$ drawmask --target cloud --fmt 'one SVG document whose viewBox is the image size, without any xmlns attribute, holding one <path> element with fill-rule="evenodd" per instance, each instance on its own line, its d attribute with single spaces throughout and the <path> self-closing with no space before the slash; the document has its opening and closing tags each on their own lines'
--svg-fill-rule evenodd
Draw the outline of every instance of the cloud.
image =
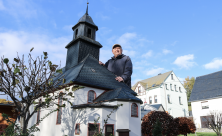
<svg viewBox="0 0 222 136">
<path fill-rule="evenodd" d="M 0 0 L 0 10 L 5 10 L 6 9 L 4 5 L 2 0 Z"/>
<path fill-rule="evenodd" d="M 33 18 L 37 17 L 38 12 L 42 11 L 43 10 L 38 10 L 37 11 L 38 7 L 34 2 L 25 0 L 9 0 L 7 1 L 3 1 L 5 2 L 3 7 L 4 11 L 8 12 L 11 15 L 17 19 L 24 18 Z M 0 10 L 3 4 L 2 0 L 0 0 Z"/>
<path fill-rule="evenodd" d="M 174 46 L 179 42 L 177 41 L 175 41 L 170 45 Z"/>
<path fill-rule="evenodd" d="M 165 70 L 164 68 L 153 68 L 149 70 L 146 72 L 146 75 L 151 76 L 155 76 L 162 72 L 166 71 Z"/>
<path fill-rule="evenodd" d="M 67 25 L 62 28 L 67 31 L 71 31 L 73 26 L 74 25 Z"/>
<path fill-rule="evenodd" d="M 131 41 L 135 39 L 136 39 L 137 35 L 136 33 L 126 33 L 121 36 L 116 40 L 117 42 L 118 43 L 122 45 L 123 47 L 127 47 L 126 48 L 130 46 L 132 42 Z"/>
<path fill-rule="evenodd" d="M 63 67 L 65 65 L 66 55 L 67 50 L 65 49 L 65 45 L 68 44 L 71 38 L 67 37 L 62 37 L 54 38 L 47 35 L 27 32 L 21 31 L 7 31 L 5 32 L 0 32 L 0 55 L 9 58 L 9 60 L 11 60 L 15 57 L 17 56 L 17 51 L 20 57 L 22 55 L 28 56 L 29 51 L 33 46 L 34 48 L 32 55 L 34 57 L 41 56 L 43 51 L 47 51 L 49 55 L 49 59 L 54 63 L 56 64 L 60 64 L 60 60 Z"/>
<path fill-rule="evenodd" d="M 128 55 L 126 56 L 134 57 L 136 55 L 136 51 L 128 50 L 123 50 L 123 54 Z"/>
<path fill-rule="evenodd" d="M 211 62 L 204 65 L 205 68 L 208 69 L 218 69 L 222 67 L 222 59 L 218 58 L 214 58 Z"/>
<path fill-rule="evenodd" d="M 178 77 L 178 79 L 183 83 L 184 80 L 185 82 L 185 78 Z"/>
<path fill-rule="evenodd" d="M 103 19 L 101 20 L 109 20 L 111 18 L 108 16 L 101 14 L 103 13 L 98 13 L 97 12 L 96 17 Z"/>
<path fill-rule="evenodd" d="M 142 57 L 147 59 L 148 58 L 152 56 L 153 56 L 153 52 L 154 51 L 150 50 L 148 52 L 142 55 Z"/>
<path fill-rule="evenodd" d="M 162 53 L 163 51 L 163 55 L 164 53 L 165 55 L 173 53 L 171 50 L 163 49 Z"/>
<path fill-rule="evenodd" d="M 181 68 L 189 69 L 190 68 L 194 66 L 195 65 L 197 64 L 192 60 L 194 59 L 194 55 L 193 54 L 189 54 L 187 55 L 186 55 L 178 57 L 177 58 L 173 63 L 174 64 L 180 67 Z"/>
</svg>

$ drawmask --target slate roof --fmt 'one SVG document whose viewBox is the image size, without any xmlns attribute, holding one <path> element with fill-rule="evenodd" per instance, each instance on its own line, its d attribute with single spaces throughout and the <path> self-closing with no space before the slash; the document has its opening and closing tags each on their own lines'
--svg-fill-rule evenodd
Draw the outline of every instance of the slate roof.
<svg viewBox="0 0 222 136">
<path fill-rule="evenodd" d="M 192 92 L 190 97 L 189 102 L 197 101 L 201 101 L 204 100 L 218 97 L 222 97 L 222 71 L 220 71 L 206 75 L 197 77 L 194 84 Z"/>
<path fill-rule="evenodd" d="M 150 105 L 158 110 L 160 107 L 161 106 L 163 105 L 161 104 L 152 104 Z"/>
<path fill-rule="evenodd" d="M 148 85 L 148 89 L 150 89 L 158 87 L 162 84 L 169 75 L 170 74 L 173 72 L 171 71 L 164 73 L 150 78 L 143 80 L 137 82 L 132 88 L 132 90 L 136 90 L 134 89 L 136 88 L 138 83 L 140 83 L 143 87 L 143 88 L 147 89 L 147 85 Z"/>
<path fill-rule="evenodd" d="M 111 72 L 104 67 L 99 64 L 97 59 L 93 57 L 93 56 L 89 54 L 77 65 L 65 71 L 61 74 L 57 75 L 57 77 L 53 78 L 54 83 L 55 82 L 59 82 L 57 80 L 62 77 L 66 79 L 65 83 L 63 84 L 68 84 L 71 82 L 79 84 L 87 85 L 99 88 L 103 88 L 107 90 L 112 90 L 100 96 L 96 101 L 96 102 L 115 99 L 120 99 L 136 101 L 142 103 L 142 101 L 136 97 L 137 93 L 132 90 L 125 83 L 116 81 L 115 78 L 116 76 Z M 58 85 L 63 85 L 62 81 L 60 81 Z"/>
</svg>

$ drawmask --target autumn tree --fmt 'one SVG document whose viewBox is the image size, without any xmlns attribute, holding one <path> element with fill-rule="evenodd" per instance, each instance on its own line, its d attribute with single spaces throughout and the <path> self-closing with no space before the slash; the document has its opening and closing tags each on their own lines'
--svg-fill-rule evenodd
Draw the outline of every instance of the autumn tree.
<svg viewBox="0 0 222 136">
<path fill-rule="evenodd" d="M 179 134 L 183 134 L 183 135 L 187 136 L 188 133 L 195 133 L 196 129 L 196 127 L 193 121 L 189 119 L 186 117 L 177 117 L 179 118 L 175 118 L 174 121 L 178 123 L 178 128 Z"/>
<path fill-rule="evenodd" d="M 28 135 L 28 123 L 31 117 L 40 109 L 47 108 L 55 104 L 58 106 L 57 110 L 61 109 L 59 107 L 63 107 L 66 105 L 58 105 L 56 100 L 59 96 L 67 94 L 73 97 L 71 92 L 69 93 L 61 93 L 54 96 L 53 97 L 52 93 L 59 89 L 66 87 L 66 85 L 63 85 L 65 79 L 60 78 L 54 82 L 55 73 L 57 76 L 63 72 L 59 69 L 58 70 L 58 65 L 53 64 L 48 58 L 48 53 L 43 51 L 43 55 L 34 59 L 31 55 L 31 51 L 35 48 L 32 48 L 29 53 L 27 59 L 26 63 L 24 55 L 21 57 L 17 56 L 13 61 L 7 58 L 3 57 L 0 58 L 0 94 L 6 95 L 10 97 L 13 102 L 18 113 L 19 113 L 20 119 L 21 135 Z M 34 110 L 30 112 L 30 106 L 32 106 L 41 96 L 43 99 L 41 103 L 36 104 Z M 69 102 L 64 96 L 63 100 Z M 67 87 L 66 90 L 66 91 L 70 91 Z"/>
<path fill-rule="evenodd" d="M 155 125 L 158 119 L 161 125 L 162 135 L 171 136 L 179 135 L 178 134 L 178 129 L 177 125 L 178 125 L 174 120 L 172 116 L 165 112 L 161 111 L 151 111 L 143 117 L 141 126 L 142 128 L 142 134 L 145 135 L 152 136 L 152 133 Z"/>
<path fill-rule="evenodd" d="M 183 85 L 187 92 L 186 91 L 187 95 L 187 101 L 189 101 L 190 96 L 195 82 L 195 78 L 193 77 L 189 78 L 189 75 L 187 78 L 186 77 Z M 189 105 L 191 104 L 189 103 L 188 103 Z"/>
</svg>

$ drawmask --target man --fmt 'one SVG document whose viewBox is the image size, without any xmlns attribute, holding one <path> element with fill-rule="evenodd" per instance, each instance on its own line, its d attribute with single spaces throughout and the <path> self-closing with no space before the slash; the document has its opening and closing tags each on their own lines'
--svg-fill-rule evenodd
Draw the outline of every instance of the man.
<svg viewBox="0 0 222 136">
<path fill-rule="evenodd" d="M 124 82 L 125 83 L 131 88 L 131 82 L 132 68 L 132 64 L 131 59 L 127 56 L 123 54 L 122 53 L 122 49 L 121 45 L 117 44 L 114 44 L 112 48 L 112 52 L 114 55 L 113 57 L 104 64 L 100 61 L 99 62 L 100 65 L 104 65 L 108 70 L 114 73 L 117 77 L 115 79 L 120 82 Z"/>
</svg>

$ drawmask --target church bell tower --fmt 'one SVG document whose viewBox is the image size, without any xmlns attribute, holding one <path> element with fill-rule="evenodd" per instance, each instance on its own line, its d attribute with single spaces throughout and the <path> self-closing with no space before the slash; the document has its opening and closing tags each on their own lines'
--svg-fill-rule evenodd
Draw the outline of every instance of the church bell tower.
<svg viewBox="0 0 222 136">
<path fill-rule="evenodd" d="M 73 36 L 73 40 L 64 48 L 67 48 L 66 68 L 66 70 L 67 70 L 74 66 L 78 64 L 89 54 L 93 55 L 98 61 L 99 59 L 99 53 L 100 49 L 102 46 L 99 42 L 95 41 L 96 39 L 96 32 L 98 29 L 98 28 L 94 23 L 91 17 L 89 16 L 88 11 L 88 2 L 86 12 L 79 20 L 77 24 L 72 27 L 73 32 L 74 30 Z"/>
</svg>

